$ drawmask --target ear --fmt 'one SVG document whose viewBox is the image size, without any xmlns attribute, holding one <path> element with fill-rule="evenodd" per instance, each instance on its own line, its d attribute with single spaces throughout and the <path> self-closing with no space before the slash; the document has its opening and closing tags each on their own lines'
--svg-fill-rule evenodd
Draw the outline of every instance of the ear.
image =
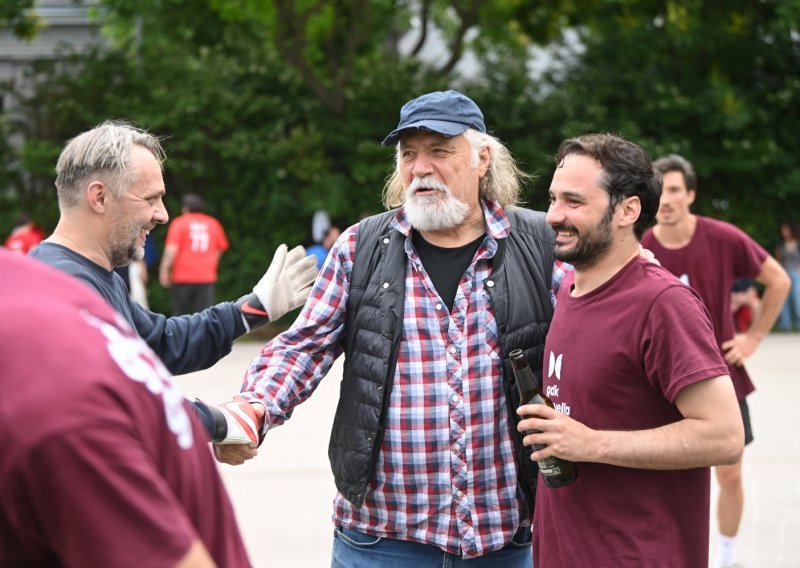
<svg viewBox="0 0 800 568">
<path fill-rule="evenodd" d="M 478 171 L 480 179 L 485 176 L 489 166 L 491 158 L 491 151 L 488 146 L 484 146 L 480 151 L 479 156 Z"/>
<path fill-rule="evenodd" d="M 113 198 L 108 187 L 102 182 L 98 180 L 92 180 L 86 188 L 85 192 L 87 204 L 92 211 L 99 213 L 104 213 L 107 208 L 109 200 Z"/>
<path fill-rule="evenodd" d="M 626 227 L 633 226 L 639 218 L 641 211 L 641 202 L 639 196 L 632 196 L 623 200 L 619 205 L 618 210 L 620 212 L 619 227 Z"/>
<path fill-rule="evenodd" d="M 696 198 L 696 190 L 687 190 L 687 204 L 691 206 L 694 202 Z"/>
</svg>

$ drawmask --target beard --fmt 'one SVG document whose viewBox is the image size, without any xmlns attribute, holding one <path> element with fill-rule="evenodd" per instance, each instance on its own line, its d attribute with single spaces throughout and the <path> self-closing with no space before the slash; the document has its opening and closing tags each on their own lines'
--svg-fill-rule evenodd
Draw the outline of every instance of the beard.
<svg viewBox="0 0 800 568">
<path fill-rule="evenodd" d="M 133 261 L 143 260 L 144 256 L 144 246 L 137 247 L 137 240 L 143 228 L 143 227 L 133 222 L 127 220 L 121 215 L 115 219 L 115 228 L 110 238 L 110 262 L 113 267 L 119 267 L 126 266 Z"/>
<path fill-rule="evenodd" d="M 610 249 L 613 242 L 612 223 L 613 211 L 609 210 L 606 215 L 594 226 L 580 233 L 573 225 L 564 224 L 552 225 L 554 231 L 562 230 L 575 232 L 578 237 L 577 243 L 572 248 L 560 247 L 557 243 L 554 247 L 554 255 L 558 260 L 569 263 L 578 268 L 588 268 L 600 261 L 604 253 Z"/>
<path fill-rule="evenodd" d="M 469 206 L 455 197 L 449 187 L 432 176 L 427 176 L 423 178 L 415 178 L 405 191 L 404 211 L 407 218 L 412 227 L 419 231 L 437 231 L 455 228 L 463 222 L 469 211 Z M 415 194 L 419 188 L 436 190 L 435 194 L 422 196 Z"/>
</svg>

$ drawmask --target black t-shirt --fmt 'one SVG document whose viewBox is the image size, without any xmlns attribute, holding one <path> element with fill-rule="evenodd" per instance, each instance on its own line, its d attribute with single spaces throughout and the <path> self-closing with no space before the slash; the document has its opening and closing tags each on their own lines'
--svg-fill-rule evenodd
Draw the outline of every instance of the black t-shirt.
<svg viewBox="0 0 800 568">
<path fill-rule="evenodd" d="M 421 261 L 431 280 L 436 290 L 447 307 L 451 312 L 460 280 L 473 259 L 474 255 L 485 238 L 485 234 L 465 245 L 452 248 L 445 248 L 434 245 L 425 240 L 419 232 L 415 230 L 412 233 L 412 241 L 420 257 Z"/>
</svg>

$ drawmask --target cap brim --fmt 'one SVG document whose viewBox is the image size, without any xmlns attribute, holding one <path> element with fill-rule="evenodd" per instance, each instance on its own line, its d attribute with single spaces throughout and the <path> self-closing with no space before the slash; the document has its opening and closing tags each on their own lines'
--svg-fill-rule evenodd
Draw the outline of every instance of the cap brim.
<svg viewBox="0 0 800 568">
<path fill-rule="evenodd" d="M 400 138 L 403 132 L 410 130 L 422 130 L 428 132 L 432 132 L 447 137 L 452 137 L 464 133 L 470 126 L 465 124 L 443 121 L 431 120 L 424 120 L 408 124 L 394 130 L 383 140 L 382 146 L 389 146 L 395 144 Z"/>
</svg>

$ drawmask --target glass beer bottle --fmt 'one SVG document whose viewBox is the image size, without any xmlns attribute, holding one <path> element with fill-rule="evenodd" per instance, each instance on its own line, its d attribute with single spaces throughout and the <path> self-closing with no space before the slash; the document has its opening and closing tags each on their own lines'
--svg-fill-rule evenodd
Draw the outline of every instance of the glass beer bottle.
<svg viewBox="0 0 800 568">
<path fill-rule="evenodd" d="M 550 398 L 541 391 L 530 367 L 521 349 L 516 349 L 509 354 L 520 395 L 521 405 L 528 404 L 545 404 L 553 409 L 554 405 Z M 554 456 L 536 461 L 547 486 L 553 488 L 563 487 L 576 479 L 577 471 L 574 463 Z M 544 444 L 534 444 L 533 448 L 537 451 L 546 448 Z M 525 434 L 536 433 L 539 431 L 530 431 Z"/>
</svg>

